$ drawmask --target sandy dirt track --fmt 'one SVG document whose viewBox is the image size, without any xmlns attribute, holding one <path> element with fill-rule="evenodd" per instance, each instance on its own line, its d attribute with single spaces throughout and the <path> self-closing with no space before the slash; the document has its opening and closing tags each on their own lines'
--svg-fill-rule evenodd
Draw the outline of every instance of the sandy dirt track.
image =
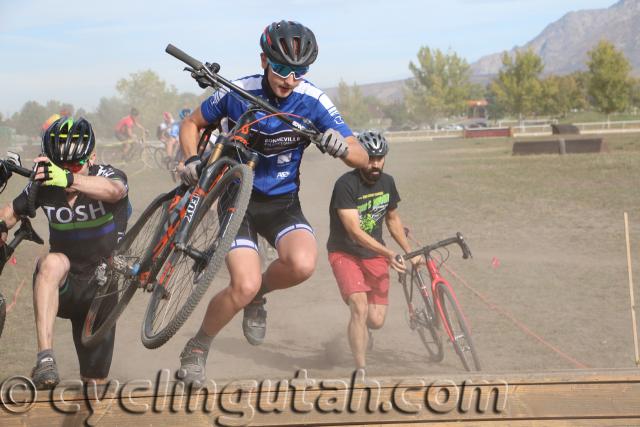
<svg viewBox="0 0 640 427">
<path fill-rule="evenodd" d="M 593 368 L 631 367 L 633 357 L 622 212 L 631 213 L 635 262 L 640 241 L 640 143 L 630 136 L 604 155 L 511 157 L 509 140 L 451 141 L 393 144 L 385 170 L 394 176 L 401 196 L 400 215 L 419 240 L 428 244 L 463 231 L 475 255 L 471 261 L 463 261 L 458 250 L 452 247 L 448 265 L 487 301 L 456 280 L 452 281 L 468 318 L 485 371 L 545 371 L 585 366 Z M 314 276 L 302 286 L 268 295 L 268 327 L 266 343 L 256 348 L 246 342 L 241 332 L 241 313 L 216 337 L 207 365 L 208 376 L 215 379 L 291 377 L 297 369 L 306 368 L 314 377 L 344 376 L 353 368 L 345 332 L 349 313 L 340 297 L 327 261 L 325 245 L 328 234 L 328 204 L 334 180 L 348 168 L 310 147 L 303 162 L 301 199 L 304 212 L 316 231 L 320 258 Z M 118 323 L 116 349 L 111 374 L 118 379 L 154 378 L 160 368 L 178 368 L 178 355 L 186 341 L 197 329 L 209 297 L 228 283 L 226 271 L 222 270 L 192 317 L 173 339 L 158 350 L 146 350 L 139 341 L 140 327 L 148 296 L 138 293 Z M 402 292 L 393 273 L 389 311 L 385 327 L 375 333 L 375 347 L 368 357 L 370 375 L 428 375 L 432 373 L 461 373 L 462 366 L 448 343 L 445 348 L 445 360 L 437 365 L 428 363 L 417 335 L 408 329 Z M 34 254 L 40 249 L 26 243 L 17 252 L 18 265 L 6 267 L 1 289 L 10 301 L 22 279 L 26 280 L 15 309 L 8 316 L 5 333 L 0 340 L 0 379 L 13 374 L 28 374 L 35 360 L 35 337 L 31 304 L 30 276 Z M 129 177 L 135 219 L 156 194 L 173 186 L 167 173 L 125 167 Z M 62 377 L 75 378 L 78 369 L 68 321 L 57 319 L 54 347 Z M 20 187 L 17 176 L 0 198 L 3 203 L 12 199 Z M 552 349 L 516 327 L 513 318 L 556 349 Z M 41 214 L 35 225 L 44 237 L 48 235 Z"/>
</svg>

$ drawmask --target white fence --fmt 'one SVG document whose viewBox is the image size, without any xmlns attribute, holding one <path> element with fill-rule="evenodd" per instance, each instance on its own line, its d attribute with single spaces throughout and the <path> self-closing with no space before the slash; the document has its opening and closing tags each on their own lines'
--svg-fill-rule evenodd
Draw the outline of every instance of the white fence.
<svg viewBox="0 0 640 427">
<path fill-rule="evenodd" d="M 640 132 L 640 120 L 634 121 L 619 121 L 601 122 L 573 123 L 580 131 L 581 134 L 626 133 Z M 420 130 L 416 131 L 408 131 L 388 132 L 386 136 L 393 140 L 429 140 L 445 138 L 461 138 L 465 135 L 463 130 Z M 513 121 L 512 129 L 514 137 L 541 136 L 552 135 L 551 123 L 542 124 L 538 121 L 533 123 L 525 121 L 521 124 Z M 480 128 L 484 130 L 499 129 L 497 128 Z"/>
</svg>

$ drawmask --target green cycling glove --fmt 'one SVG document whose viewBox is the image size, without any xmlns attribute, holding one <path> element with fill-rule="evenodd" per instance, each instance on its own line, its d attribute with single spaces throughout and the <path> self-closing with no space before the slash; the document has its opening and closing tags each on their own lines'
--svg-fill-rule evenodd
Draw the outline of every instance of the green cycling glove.
<svg viewBox="0 0 640 427">
<path fill-rule="evenodd" d="M 73 183 L 73 173 L 67 170 L 63 169 L 51 162 L 50 162 L 45 165 L 45 179 L 42 185 L 49 186 L 55 186 L 59 187 L 66 188 L 70 187 Z"/>
</svg>

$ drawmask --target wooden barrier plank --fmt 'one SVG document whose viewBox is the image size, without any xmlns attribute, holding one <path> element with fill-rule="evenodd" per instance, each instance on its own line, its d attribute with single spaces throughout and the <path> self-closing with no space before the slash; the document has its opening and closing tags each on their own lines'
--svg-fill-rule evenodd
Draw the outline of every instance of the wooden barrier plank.
<svg viewBox="0 0 640 427">
<path fill-rule="evenodd" d="M 463 134 L 464 138 L 485 138 L 508 137 L 513 137 L 513 132 L 511 127 L 506 128 L 479 128 L 465 129 Z"/>
<path fill-rule="evenodd" d="M 280 395 L 282 413 L 265 404 L 276 400 L 275 381 L 269 393 L 261 392 L 257 381 L 233 382 L 213 390 L 215 399 L 208 400 L 208 411 L 203 410 L 204 392 L 189 396 L 181 394 L 181 383 L 167 383 L 169 392 L 156 393 L 153 389 L 136 392 L 130 382 L 131 397 L 124 399 L 116 392 L 97 400 L 86 400 L 72 392 L 61 394 L 45 393 L 40 395 L 28 412 L 18 415 L 0 410 L 0 426 L 31 425 L 35 426 L 72 425 L 86 421 L 93 425 L 145 426 L 190 425 L 318 425 L 433 423 L 465 422 L 474 425 L 501 423 L 505 425 L 599 425 L 635 425 L 640 419 L 640 369 L 593 372 L 571 372 L 542 374 L 480 375 L 428 378 L 384 378 L 379 380 L 381 400 L 369 411 L 365 409 L 367 393 L 362 385 L 356 384 L 352 391 L 335 385 L 351 386 L 351 379 L 320 380 L 306 390 L 306 396 L 294 393 L 287 382 L 283 389 L 289 396 Z M 362 395 L 360 410 L 355 414 L 348 408 L 356 408 L 357 395 Z M 60 410 L 69 411 L 74 403 L 80 406 L 75 414 L 65 414 Z"/>
</svg>

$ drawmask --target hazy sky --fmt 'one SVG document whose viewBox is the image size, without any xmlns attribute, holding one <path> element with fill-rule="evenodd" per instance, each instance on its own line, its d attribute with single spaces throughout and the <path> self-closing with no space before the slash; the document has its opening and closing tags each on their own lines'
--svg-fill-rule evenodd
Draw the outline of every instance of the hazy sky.
<svg viewBox="0 0 640 427">
<path fill-rule="evenodd" d="M 330 0 L 283 0 L 270 2 L 253 0 L 204 0 L 158 1 L 110 0 L 105 1 L 77 0 L 54 1 L 34 0 L 0 0 L 0 112 L 6 115 L 17 110 L 29 99 L 44 103 L 50 99 L 73 103 L 76 108 L 94 109 L 100 97 L 114 95 L 116 81 L 134 72 L 150 68 L 181 91 L 199 92 L 199 88 L 181 69 L 181 63 L 163 52 L 169 41 L 199 59 L 219 62 L 222 66 L 221 75 L 234 78 L 260 71 L 258 37 L 268 23 L 283 19 L 298 20 L 313 30 L 319 42 L 319 57 L 307 77 L 319 87 L 336 86 L 340 79 L 359 84 L 386 81 L 409 77 L 408 62 L 414 59 L 420 46 L 454 50 L 471 63 L 484 55 L 509 49 L 527 42 L 541 32 L 545 26 L 572 10 L 606 8 L 616 0 Z"/>
</svg>

